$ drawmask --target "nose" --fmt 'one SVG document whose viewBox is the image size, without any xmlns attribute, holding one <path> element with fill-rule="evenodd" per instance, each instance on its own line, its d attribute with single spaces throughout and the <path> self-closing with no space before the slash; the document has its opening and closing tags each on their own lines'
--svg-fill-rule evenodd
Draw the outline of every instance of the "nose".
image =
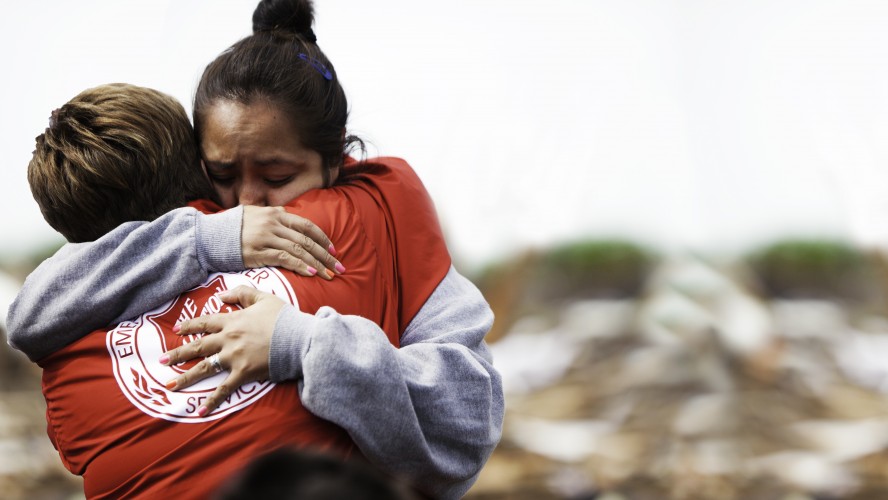
<svg viewBox="0 0 888 500">
<path fill-rule="evenodd" d="M 240 205 L 244 205 L 267 206 L 267 200 L 266 191 L 260 183 L 252 182 L 243 182 L 238 192 L 238 201 Z"/>
</svg>

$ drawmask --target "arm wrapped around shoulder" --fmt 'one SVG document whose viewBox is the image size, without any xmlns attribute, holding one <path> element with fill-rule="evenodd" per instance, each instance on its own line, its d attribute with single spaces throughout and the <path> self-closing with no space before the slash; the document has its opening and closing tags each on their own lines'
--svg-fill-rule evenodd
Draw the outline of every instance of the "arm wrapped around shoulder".
<svg viewBox="0 0 888 500">
<path fill-rule="evenodd" d="M 367 458 L 385 471 L 403 477 L 436 498 L 459 498 L 470 488 L 501 437 L 504 406 L 501 378 L 492 365 L 490 353 L 483 340 L 492 325 L 493 314 L 483 297 L 474 285 L 452 269 L 407 328 L 399 349 L 392 346 L 376 324 L 361 317 L 340 315 L 328 307 L 319 310 L 310 328 L 297 334 L 309 336 L 304 349 L 296 350 L 303 359 L 297 363 L 273 359 L 294 350 L 275 349 L 274 344 L 282 339 L 272 339 L 272 379 L 282 378 L 275 367 L 302 367 L 300 393 L 304 405 L 309 411 L 346 429 Z M 276 331 L 275 338 L 284 333 Z"/>
</svg>

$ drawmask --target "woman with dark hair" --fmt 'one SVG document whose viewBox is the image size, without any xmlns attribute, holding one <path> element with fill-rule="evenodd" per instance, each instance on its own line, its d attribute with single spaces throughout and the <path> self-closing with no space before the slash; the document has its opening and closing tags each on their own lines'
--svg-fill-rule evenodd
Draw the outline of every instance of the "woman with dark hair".
<svg viewBox="0 0 888 500">
<path fill-rule="evenodd" d="M 399 347 L 392 344 L 378 326 L 363 318 L 340 315 L 328 307 L 311 316 L 279 301 L 274 329 L 255 331 L 263 321 L 233 322 L 226 314 L 203 316 L 181 324 L 180 334 L 214 333 L 165 354 L 160 361 L 172 365 L 198 356 L 211 357 L 169 383 L 178 391 L 224 367 L 231 374 L 200 410 L 208 414 L 234 389 L 251 379 L 298 380 L 302 402 L 309 411 L 344 428 L 369 460 L 388 473 L 406 477 L 421 490 L 436 497 L 459 497 L 467 491 L 500 438 L 503 410 L 502 385 L 483 340 L 494 318 L 479 291 L 453 269 L 442 238 L 412 240 L 414 224 L 434 225 L 440 237 L 433 208 L 405 206 L 402 198 L 424 199 L 426 192 L 405 191 L 405 186 L 422 186 L 405 162 L 390 157 L 358 162 L 347 155 L 360 141 L 346 133 L 347 102 L 334 67 L 316 44 L 310 0 L 263 0 L 253 15 L 254 34 L 232 45 L 206 68 L 195 97 L 194 120 L 204 165 L 224 208 L 245 205 L 281 206 L 312 189 L 345 186 L 382 192 L 380 210 L 393 244 L 387 250 L 395 257 Z M 200 225 L 200 217 L 188 212 L 124 232 L 114 231 L 113 237 L 160 262 L 175 262 L 179 269 L 193 261 L 190 272 L 171 277 L 154 270 L 139 276 L 95 276 L 93 270 L 126 267 L 130 255 L 96 253 L 87 243 L 61 260 L 50 260 L 29 278 L 16 304 L 40 303 L 42 292 L 78 283 L 78 295 L 60 295 L 27 310 L 14 304 L 9 313 L 10 340 L 36 360 L 100 326 L 134 316 L 147 304 L 159 304 L 206 278 L 210 270 L 197 256 L 213 252 L 218 232 L 233 230 Z M 246 265 L 280 265 L 285 258 L 247 260 L 248 247 L 263 239 L 254 234 L 275 233 L 278 247 L 283 235 L 296 239 L 287 223 L 269 215 L 259 229 L 245 220 L 252 209 L 245 207 L 241 251 Z M 304 240 L 314 257 L 297 250 L 306 263 L 290 264 L 305 275 L 317 275 L 321 261 L 341 272 L 346 268 Z M 231 300 L 245 305 L 241 319 L 269 312 L 252 306 L 258 295 L 240 289 Z M 178 238 L 176 245 L 164 245 L 162 235 L 177 231 L 193 231 L 194 238 Z M 338 256 L 348 265 L 348 249 L 339 249 Z"/>
</svg>

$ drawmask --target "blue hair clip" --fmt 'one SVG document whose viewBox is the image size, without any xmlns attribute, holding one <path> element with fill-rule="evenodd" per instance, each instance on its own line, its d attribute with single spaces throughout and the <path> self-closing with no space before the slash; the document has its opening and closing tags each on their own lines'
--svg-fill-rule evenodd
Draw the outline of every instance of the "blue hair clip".
<svg viewBox="0 0 888 500">
<path fill-rule="evenodd" d="M 333 76 L 331 71 L 323 64 L 315 58 L 311 58 L 304 53 L 299 53 L 298 56 L 301 59 L 307 62 L 323 76 L 328 81 L 332 80 Z"/>
</svg>

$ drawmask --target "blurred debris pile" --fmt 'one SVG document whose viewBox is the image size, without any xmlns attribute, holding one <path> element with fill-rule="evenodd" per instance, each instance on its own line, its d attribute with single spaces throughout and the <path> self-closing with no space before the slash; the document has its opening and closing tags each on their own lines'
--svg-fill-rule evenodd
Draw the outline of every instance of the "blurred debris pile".
<svg viewBox="0 0 888 500">
<path fill-rule="evenodd" d="M 656 259 L 652 251 L 630 242 L 619 240 L 583 241 L 568 243 L 547 251 L 528 250 L 512 258 L 489 266 L 475 280 L 498 317 L 487 340 L 494 343 L 509 331 L 517 319 L 529 316 L 544 316 L 580 298 L 601 299 L 624 299 L 638 296 Z"/>
<path fill-rule="evenodd" d="M 818 253 L 826 247 L 802 242 L 801 258 L 781 252 L 757 252 L 744 261 L 718 265 L 692 256 L 663 258 L 633 294 L 574 294 L 573 300 L 543 301 L 529 306 L 514 297 L 533 297 L 533 292 L 490 289 L 490 281 L 479 280 L 486 295 L 512 294 L 511 309 L 495 311 L 510 327 L 491 343 L 496 365 L 504 376 L 507 410 L 503 439 L 468 497 L 472 498 L 741 499 L 888 498 L 888 321 L 871 261 L 840 251 L 824 256 Z M 784 274 L 768 274 L 773 261 L 780 261 Z M 821 276 L 809 276 L 805 269 L 813 264 Z M 647 261 L 637 269 L 650 269 Z"/>
<path fill-rule="evenodd" d="M 45 402 L 40 390 L 40 369 L 21 353 L 8 347 L 5 330 L 7 309 L 18 290 L 19 281 L 0 272 L 0 499 L 29 499 L 46 500 L 83 498 L 81 479 L 69 473 L 63 466 L 46 433 Z"/>
</svg>

